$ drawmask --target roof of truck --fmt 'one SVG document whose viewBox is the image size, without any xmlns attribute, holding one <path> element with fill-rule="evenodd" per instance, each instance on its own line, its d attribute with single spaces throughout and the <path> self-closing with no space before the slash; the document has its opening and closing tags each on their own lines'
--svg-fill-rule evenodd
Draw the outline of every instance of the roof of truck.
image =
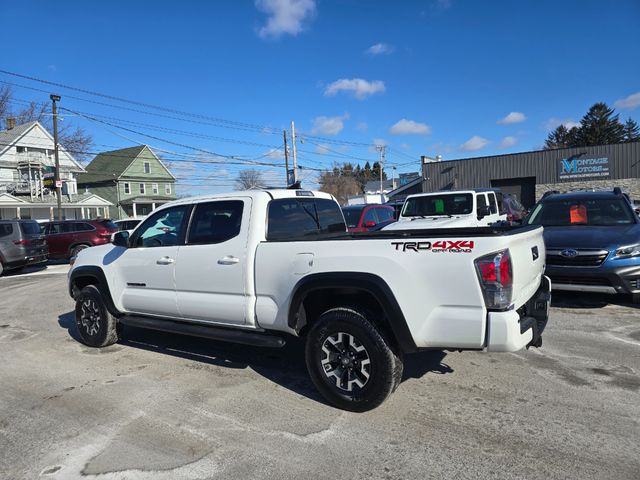
<svg viewBox="0 0 640 480">
<path fill-rule="evenodd" d="M 322 198 L 336 200 L 333 196 L 325 192 L 297 189 L 286 189 L 258 189 L 220 193 L 214 194 L 209 194 L 179 199 L 165 204 L 162 207 L 174 205 L 185 204 L 198 203 L 209 200 L 218 200 L 230 198 L 245 197 L 249 197 L 253 199 L 258 198 L 266 198 L 271 197 L 271 199 L 284 198 Z"/>
</svg>

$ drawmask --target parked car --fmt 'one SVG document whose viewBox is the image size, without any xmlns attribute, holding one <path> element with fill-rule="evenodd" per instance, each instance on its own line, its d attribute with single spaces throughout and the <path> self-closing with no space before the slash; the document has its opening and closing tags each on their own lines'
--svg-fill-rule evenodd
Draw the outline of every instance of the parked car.
<svg viewBox="0 0 640 480">
<path fill-rule="evenodd" d="M 361 205 L 343 206 L 342 210 L 349 233 L 350 232 L 362 232 L 378 230 L 395 221 L 394 216 L 394 211 L 393 207 L 379 204 L 369 204 L 367 205 Z"/>
<path fill-rule="evenodd" d="M 547 250 L 546 263 L 546 274 L 551 278 L 554 290 L 562 290 L 619 294 L 628 294 L 634 303 L 640 303 L 640 220 L 622 193 L 617 188 L 616 191 L 553 193 L 546 196 L 534 207 L 527 221 L 528 225 L 544 225 L 544 236 Z"/>
<path fill-rule="evenodd" d="M 507 215 L 499 211 L 497 195 L 501 192 L 492 189 L 475 189 L 471 190 L 445 191 L 430 193 L 410 195 L 406 199 L 397 222 L 385 227 L 385 231 L 390 230 L 480 227 L 494 224 L 501 221 L 506 221 Z"/>
<path fill-rule="evenodd" d="M 119 227 L 119 231 L 127 231 L 131 234 L 135 228 L 139 225 L 142 220 L 140 219 L 129 218 L 129 219 L 118 220 L 113 222 Z"/>
<path fill-rule="evenodd" d="M 0 275 L 9 270 L 22 268 L 29 265 L 37 264 L 46 262 L 48 253 L 47 243 L 38 223 L 33 220 L 16 220 L 0 220 Z"/>
<path fill-rule="evenodd" d="M 42 225 L 43 230 L 49 247 L 49 258 L 68 258 L 75 257 L 82 250 L 86 248 L 98 245 L 102 245 L 110 242 L 112 234 L 118 231 L 118 226 L 109 220 L 68 220 L 60 221 L 48 222 Z"/>
<path fill-rule="evenodd" d="M 541 227 L 517 227 L 400 232 L 375 232 L 359 235 L 348 234 L 338 202 L 328 193 L 296 190 L 255 190 L 177 200 L 159 207 L 129 236 L 127 232 L 116 232 L 113 244 L 84 250 L 75 258 L 69 274 L 68 292 L 76 300 L 75 319 L 81 341 L 90 346 L 103 347 L 117 342 L 121 324 L 264 347 L 282 347 L 292 335 L 305 338 L 306 365 L 313 383 L 325 398 L 338 407 L 355 411 L 367 411 L 381 404 L 397 387 L 402 378 L 403 354 L 425 349 L 480 350 L 509 353 L 528 346 L 539 347 L 547 320 L 550 282 L 543 274 L 545 253 Z"/>
</svg>

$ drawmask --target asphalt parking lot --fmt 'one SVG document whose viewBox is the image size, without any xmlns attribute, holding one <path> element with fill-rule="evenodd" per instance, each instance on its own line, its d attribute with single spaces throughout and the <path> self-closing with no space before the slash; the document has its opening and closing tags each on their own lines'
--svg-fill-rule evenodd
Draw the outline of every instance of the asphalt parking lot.
<svg viewBox="0 0 640 480">
<path fill-rule="evenodd" d="M 406 358 L 405 381 L 382 407 L 362 415 L 339 411 L 325 404 L 308 381 L 299 344 L 290 344 L 282 350 L 260 349 L 129 329 L 120 343 L 99 351 L 79 344 L 73 322 L 73 302 L 65 292 L 65 264 L 0 278 L 0 479 L 76 479 L 350 478 L 399 479 L 417 478 L 638 479 L 640 466 L 640 311 L 623 303 L 608 303 L 609 297 L 556 295 L 542 349 L 506 354 L 428 352 Z"/>
</svg>

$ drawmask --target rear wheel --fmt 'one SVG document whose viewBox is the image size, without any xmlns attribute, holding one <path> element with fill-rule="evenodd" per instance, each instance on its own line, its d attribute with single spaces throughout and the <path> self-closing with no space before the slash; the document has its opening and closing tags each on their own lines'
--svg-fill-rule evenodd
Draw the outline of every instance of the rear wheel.
<svg viewBox="0 0 640 480">
<path fill-rule="evenodd" d="M 80 245 L 77 245 L 73 247 L 70 253 L 70 258 L 76 257 L 79 253 L 81 251 L 87 248 L 89 248 L 89 245 L 85 245 L 84 244 Z"/>
<path fill-rule="evenodd" d="M 111 345 L 117 342 L 118 338 L 116 318 L 112 315 L 108 311 L 98 288 L 92 284 L 83 288 L 76 298 L 75 319 L 77 329 L 83 343 L 92 347 L 103 347 Z"/>
<path fill-rule="evenodd" d="M 392 349 L 389 343 L 372 323 L 361 313 L 348 308 L 335 308 L 324 313 L 313 325 L 307 337 L 305 356 L 308 370 L 314 385 L 329 402 L 342 409 L 358 412 L 368 411 L 382 404 L 398 385 L 402 376 L 402 360 Z"/>
</svg>

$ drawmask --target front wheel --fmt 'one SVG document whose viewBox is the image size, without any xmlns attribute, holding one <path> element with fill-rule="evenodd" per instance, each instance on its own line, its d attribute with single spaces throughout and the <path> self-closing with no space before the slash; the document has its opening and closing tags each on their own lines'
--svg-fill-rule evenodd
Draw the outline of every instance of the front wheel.
<svg viewBox="0 0 640 480">
<path fill-rule="evenodd" d="M 382 404 L 398 385 L 402 375 L 402 360 L 390 347 L 388 342 L 371 322 L 360 313 L 348 308 L 335 308 L 324 313 L 313 325 L 307 337 L 305 356 L 308 371 L 315 386 L 328 401 L 339 408 L 356 412 L 368 411 Z"/>
<path fill-rule="evenodd" d="M 105 347 L 116 343 L 118 339 L 117 326 L 116 318 L 108 311 L 98 288 L 92 284 L 83 288 L 76 298 L 75 316 L 76 326 L 81 339 L 84 344 L 93 347 Z"/>
</svg>

